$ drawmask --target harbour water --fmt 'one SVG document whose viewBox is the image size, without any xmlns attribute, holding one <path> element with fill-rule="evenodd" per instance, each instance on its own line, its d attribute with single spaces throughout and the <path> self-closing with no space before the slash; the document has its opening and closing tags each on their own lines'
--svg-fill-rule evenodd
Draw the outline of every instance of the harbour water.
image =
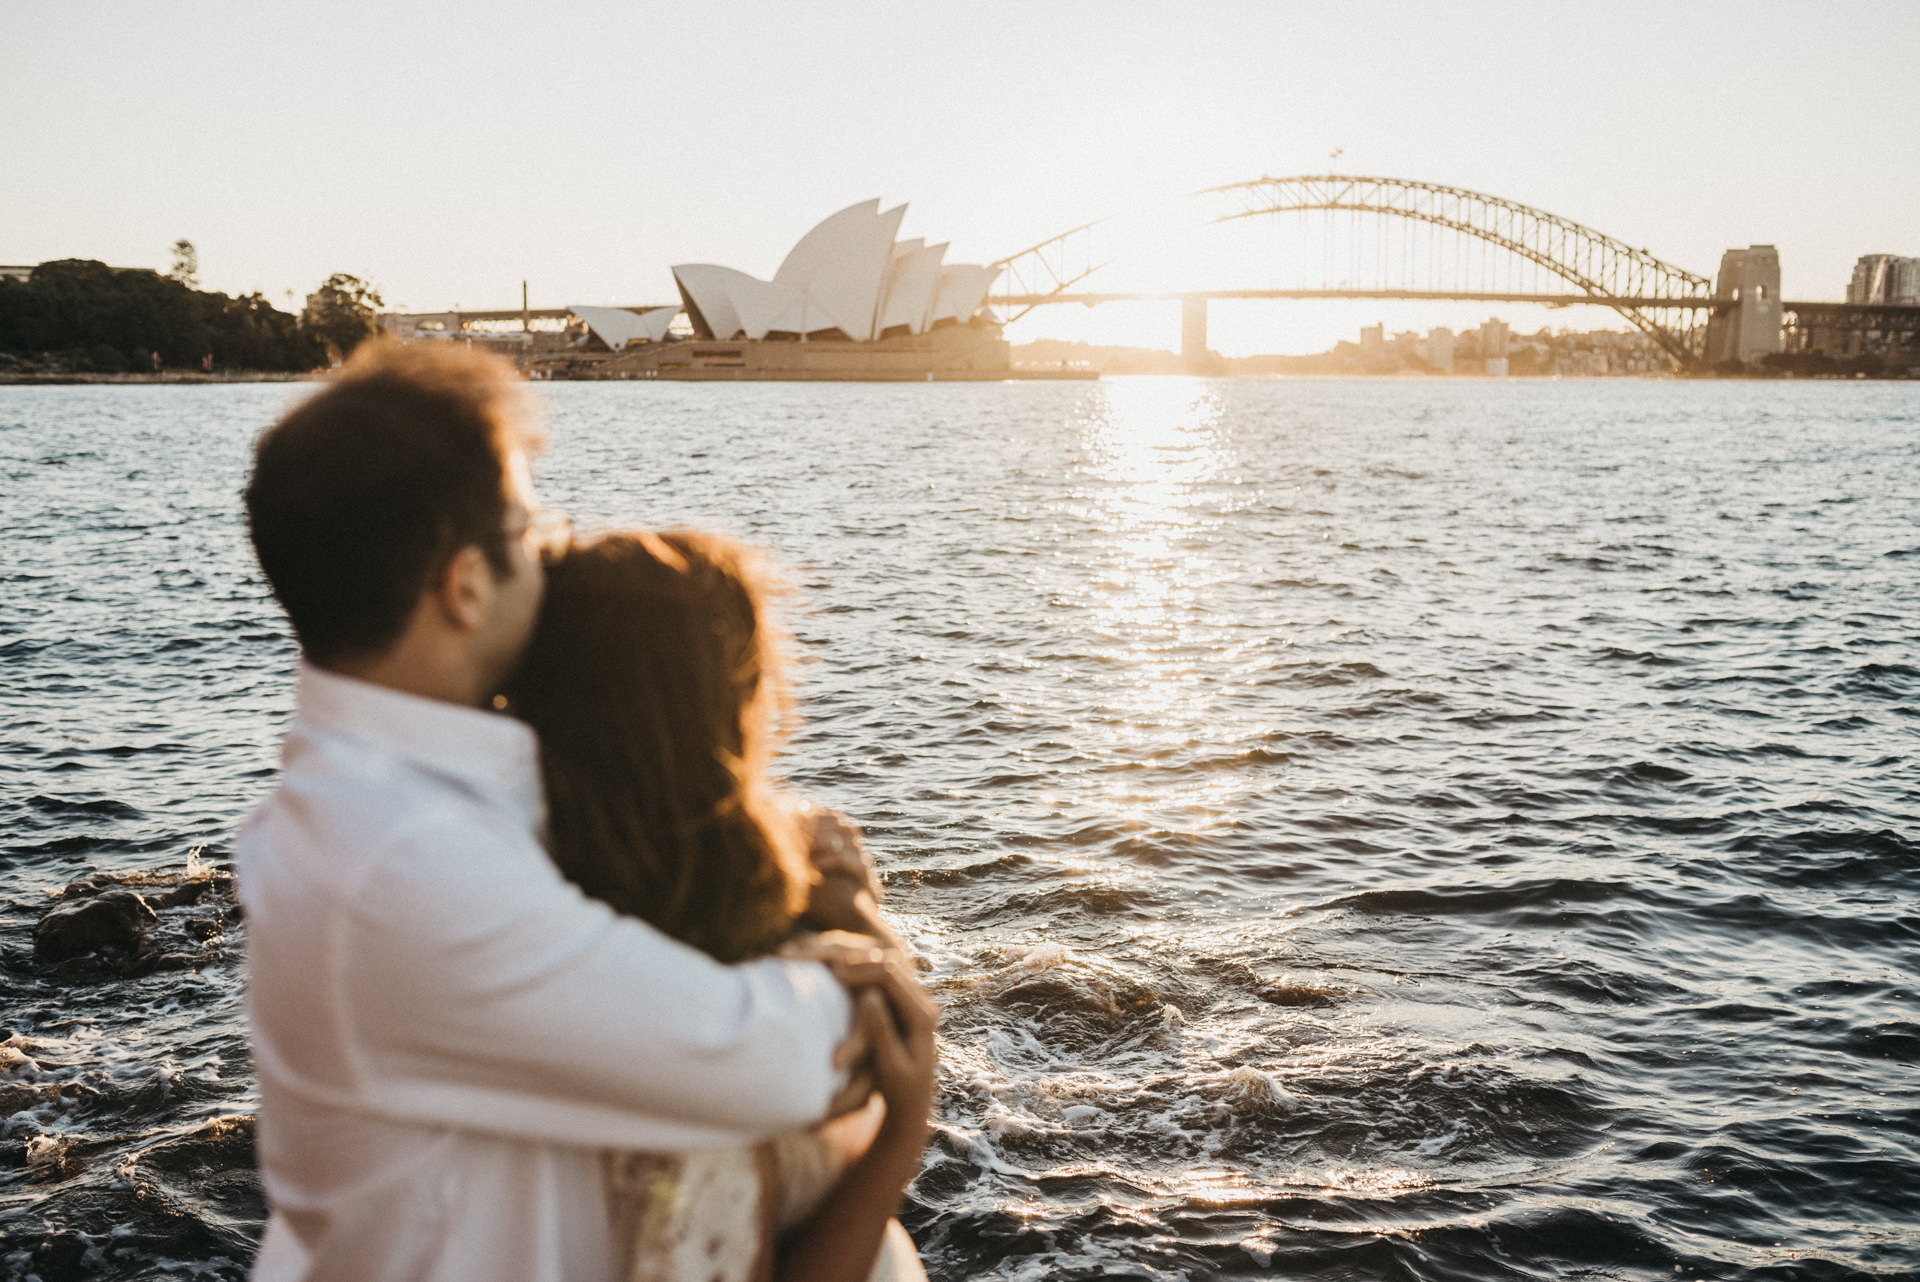
<svg viewBox="0 0 1920 1282">
<path fill-rule="evenodd" d="M 1073 385 L 549 385 L 541 491 L 583 523 L 716 525 L 768 547 L 788 570 L 803 712 L 787 761 L 793 785 L 866 825 L 900 922 L 946 1008 L 938 1134 L 905 1216 L 936 1278 L 1827 1278 L 1920 1275 L 1920 385 L 1645 382 L 1136 380 Z M 0 998 L 10 1039 L 0 1049 L 0 1277 L 240 1277 L 262 1212 L 250 1173 L 238 925 L 205 938 L 193 966 L 133 976 L 62 974 L 34 961 L 31 930 L 55 891 L 83 875 L 220 867 L 236 821 L 270 784 L 294 651 L 252 567 L 236 506 L 251 437 L 301 388 L 0 388 Z"/>
</svg>

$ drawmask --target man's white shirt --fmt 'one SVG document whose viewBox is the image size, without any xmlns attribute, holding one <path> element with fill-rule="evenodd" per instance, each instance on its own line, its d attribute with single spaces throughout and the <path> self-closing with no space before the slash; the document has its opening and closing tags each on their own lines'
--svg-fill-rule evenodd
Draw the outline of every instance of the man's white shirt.
<svg viewBox="0 0 1920 1282">
<path fill-rule="evenodd" d="M 278 788 L 245 823 L 237 842 L 240 896 L 246 917 L 251 1041 L 260 1091 L 258 1155 L 272 1214 L 254 1277 L 265 1282 L 410 1279 L 517 1282 L 613 1278 L 617 1271 L 599 1150 L 733 1147 L 820 1119 L 838 1082 L 830 1061 L 849 1024 L 849 1001 L 822 967 L 772 959 L 730 967 L 587 898 L 558 873 L 540 845 L 543 814 L 535 735 L 512 718 L 412 696 L 303 665 Z"/>
</svg>

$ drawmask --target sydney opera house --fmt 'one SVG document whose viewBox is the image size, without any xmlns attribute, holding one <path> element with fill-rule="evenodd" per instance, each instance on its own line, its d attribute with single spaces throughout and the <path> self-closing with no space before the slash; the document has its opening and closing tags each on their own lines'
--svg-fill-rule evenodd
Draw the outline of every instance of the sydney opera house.
<svg viewBox="0 0 1920 1282">
<path fill-rule="evenodd" d="M 788 253 L 770 281 L 730 268 L 707 264 L 682 265 L 671 268 L 686 312 L 698 338 L 713 340 L 817 337 L 864 342 L 906 334 L 921 335 L 943 325 L 964 323 L 976 316 L 999 269 L 994 267 L 942 264 L 948 245 L 895 239 L 907 206 L 882 211 L 878 198 L 843 209 L 811 229 Z"/>
<path fill-rule="evenodd" d="M 983 305 L 1000 267 L 946 263 L 947 244 L 897 238 L 907 206 L 883 210 L 876 198 L 844 209 L 821 221 L 792 247 L 769 280 L 714 264 L 684 264 L 671 268 L 691 341 L 666 341 L 669 308 L 624 313 L 609 332 L 575 309 L 615 353 L 590 376 L 610 378 L 856 380 L 978 380 L 1017 377 L 999 324 Z"/>
<path fill-rule="evenodd" d="M 384 316 L 381 321 L 400 337 L 520 345 L 515 358 L 536 377 L 637 379 L 960 380 L 1078 376 L 1015 371 L 999 323 L 984 304 L 1001 267 L 945 263 L 948 244 L 897 238 L 907 206 L 884 210 L 875 198 L 843 209 L 818 224 L 795 244 L 768 280 L 718 264 L 683 264 L 671 268 L 680 303 L 653 307 L 574 306 L 538 317 L 563 329 L 536 334 L 524 306 L 520 333 L 480 332 L 476 325 L 511 325 L 511 312 Z"/>
</svg>

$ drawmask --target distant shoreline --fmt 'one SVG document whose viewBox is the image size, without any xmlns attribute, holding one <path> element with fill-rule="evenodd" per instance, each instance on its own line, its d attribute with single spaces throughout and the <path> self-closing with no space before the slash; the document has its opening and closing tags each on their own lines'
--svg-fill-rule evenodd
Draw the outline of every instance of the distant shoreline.
<svg viewBox="0 0 1920 1282">
<path fill-rule="evenodd" d="M 0 385 L 145 384 L 186 384 L 275 383 L 313 381 L 324 377 L 324 373 L 163 371 L 155 373 L 0 373 Z"/>
<path fill-rule="evenodd" d="M 1324 371 L 1288 373 L 1202 371 L 1196 376 L 1220 379 L 1382 380 L 1387 381 L 1408 379 L 1489 383 L 1549 381 L 1572 379 L 1666 381 L 1759 381 L 1795 382 L 1912 381 L 1898 376 L 1846 375 L 1716 375 L 1693 379 L 1670 373 L 1641 373 L 1622 375 L 1568 374 L 1529 374 L 1503 378 L 1479 375 L 1427 375 L 1404 371 L 1388 374 Z M 228 372 L 170 371 L 157 373 L 0 373 L 0 386 L 119 385 L 196 385 L 306 382 L 323 380 L 330 372 Z M 1172 371 L 1121 371 L 1114 371 L 1113 376 L 1194 376 Z M 1010 381 L 1030 381 L 1032 367 L 1017 367 Z"/>
</svg>

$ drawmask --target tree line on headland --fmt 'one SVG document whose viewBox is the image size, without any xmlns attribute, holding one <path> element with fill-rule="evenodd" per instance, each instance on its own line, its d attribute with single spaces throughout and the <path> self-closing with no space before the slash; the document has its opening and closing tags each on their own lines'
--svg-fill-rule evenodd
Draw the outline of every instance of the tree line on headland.
<svg viewBox="0 0 1920 1282">
<path fill-rule="evenodd" d="M 375 313 L 382 301 L 374 288 L 352 276 L 336 273 L 308 297 L 298 317 L 275 308 L 260 292 L 238 297 L 197 289 L 194 248 L 184 240 L 175 246 L 173 271 L 165 274 L 145 269 L 116 269 L 95 260 L 69 259 L 40 263 L 25 280 L 0 275 L 0 372 L 36 374 L 154 372 L 163 368 L 211 371 L 301 372 L 325 367 L 376 332 Z"/>
</svg>

